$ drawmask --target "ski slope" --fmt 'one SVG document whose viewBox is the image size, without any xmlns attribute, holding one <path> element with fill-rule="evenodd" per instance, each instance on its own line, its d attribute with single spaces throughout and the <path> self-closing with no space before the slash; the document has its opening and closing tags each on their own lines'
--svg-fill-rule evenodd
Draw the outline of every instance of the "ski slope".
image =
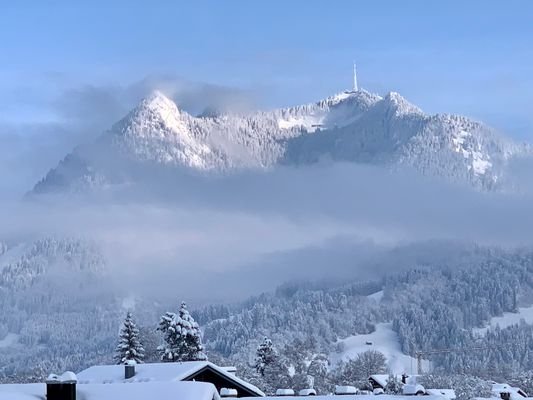
<svg viewBox="0 0 533 400">
<path fill-rule="evenodd" d="M 342 352 L 330 354 L 330 359 L 333 365 L 342 360 L 346 361 L 350 359 L 356 358 L 358 354 L 370 350 L 375 350 L 384 354 L 387 360 L 387 363 L 391 373 L 398 374 L 406 373 L 415 375 L 417 367 L 416 359 L 402 353 L 397 335 L 392 328 L 392 323 L 381 323 L 376 325 L 376 330 L 370 334 L 360 335 L 354 335 L 341 340 L 337 343 L 341 343 L 343 348 Z M 429 361 L 423 360 L 423 368 L 428 371 Z"/>
<path fill-rule="evenodd" d="M 4 348 L 11 347 L 17 344 L 19 340 L 19 335 L 14 333 L 8 333 L 4 338 L 0 340 L 0 348 Z"/>
<path fill-rule="evenodd" d="M 371 299 L 379 303 L 382 299 L 385 291 L 381 290 L 379 291 L 367 296 L 367 298 Z"/>
<path fill-rule="evenodd" d="M 497 325 L 501 328 L 505 328 L 514 325 L 519 324 L 521 320 L 528 324 L 533 324 L 533 305 L 528 307 L 520 307 L 517 313 L 512 313 L 506 312 L 501 316 L 491 318 L 489 322 L 486 327 L 480 328 L 474 328 L 473 332 L 483 337 L 489 329 L 494 329 Z"/>
</svg>

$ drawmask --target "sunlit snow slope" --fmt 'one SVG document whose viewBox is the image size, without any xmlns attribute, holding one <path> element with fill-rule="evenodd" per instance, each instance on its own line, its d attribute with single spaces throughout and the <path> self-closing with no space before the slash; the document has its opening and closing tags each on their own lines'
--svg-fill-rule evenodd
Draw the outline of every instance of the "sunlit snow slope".
<svg viewBox="0 0 533 400">
<path fill-rule="evenodd" d="M 384 354 L 387 360 L 387 364 L 392 373 L 397 374 L 407 373 L 412 374 L 416 373 L 417 365 L 416 359 L 402 353 L 397 335 L 392 329 L 392 323 L 381 323 L 376 325 L 376 329 L 373 333 L 362 335 L 354 335 L 339 341 L 343 349 L 341 353 L 333 353 L 329 355 L 333 365 L 341 360 L 345 361 L 356 358 L 358 354 L 362 353 L 369 350 L 375 350 Z M 429 364 L 425 359 L 422 366 L 427 370 Z"/>
</svg>

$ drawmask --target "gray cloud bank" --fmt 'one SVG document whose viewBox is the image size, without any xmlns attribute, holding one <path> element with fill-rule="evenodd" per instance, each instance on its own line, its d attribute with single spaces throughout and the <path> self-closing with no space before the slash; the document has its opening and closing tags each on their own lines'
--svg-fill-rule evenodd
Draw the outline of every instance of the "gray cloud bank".
<svg viewBox="0 0 533 400">
<path fill-rule="evenodd" d="M 197 301 L 236 298 L 266 290 L 287 280 L 341 279 L 345 277 L 368 279 L 411 265 L 421 259 L 444 260 L 452 256 L 444 242 L 469 243 L 507 247 L 531 246 L 533 236 L 533 196 L 528 193 L 512 194 L 484 193 L 423 178 L 410 171 L 393 173 L 381 168 L 347 164 L 299 168 L 280 168 L 267 173 L 250 173 L 214 178 L 158 175 L 151 175 L 148 182 L 90 195 L 42 197 L 21 203 L 4 203 L 0 212 L 2 224 L 0 240 L 25 240 L 45 236 L 80 236 L 98 242 L 113 270 L 130 281 L 132 286 L 156 292 L 167 286 L 169 294 L 177 283 L 186 280 L 202 286 L 207 291 L 179 285 L 179 292 Z M 394 250 L 401 250 L 403 259 L 393 260 Z M 375 264 L 388 254 L 388 260 Z"/>
</svg>

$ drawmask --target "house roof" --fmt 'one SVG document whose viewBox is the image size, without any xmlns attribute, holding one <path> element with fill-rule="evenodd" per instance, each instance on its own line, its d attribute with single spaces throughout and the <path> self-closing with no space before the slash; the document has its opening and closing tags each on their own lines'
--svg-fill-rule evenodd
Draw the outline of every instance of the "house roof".
<svg viewBox="0 0 533 400">
<path fill-rule="evenodd" d="M 426 389 L 426 393 L 430 395 L 441 395 L 445 397 L 450 400 L 452 400 L 456 399 L 456 394 L 454 389 Z"/>
<path fill-rule="evenodd" d="M 528 397 L 527 393 L 520 388 L 511 386 L 505 383 L 494 383 L 492 386 L 492 394 L 510 393 L 511 397 L 511 400 L 522 400 Z"/>
<path fill-rule="evenodd" d="M 384 387 L 386 386 L 389 378 L 389 375 L 387 374 L 374 374 L 369 377 L 371 379 L 372 379 L 381 386 Z"/>
<path fill-rule="evenodd" d="M 492 391 L 498 392 L 503 391 L 501 392 L 508 391 L 515 391 L 516 388 L 513 387 L 505 383 L 494 383 L 492 386 Z"/>
<path fill-rule="evenodd" d="M 378 384 L 382 387 L 385 388 L 391 375 L 387 374 L 374 374 L 369 377 L 369 379 L 372 379 Z M 405 383 L 412 384 L 416 384 L 416 380 L 419 375 L 406 375 L 407 382 Z M 396 374 L 397 375 L 393 375 L 397 380 L 401 382 L 402 380 L 402 375 Z"/>
<path fill-rule="evenodd" d="M 329 395 L 314 395 L 310 397 L 314 400 L 331 400 L 335 399 L 350 400 L 376 400 L 376 395 L 339 395 L 335 396 Z M 379 395 L 379 400 L 413 400 L 413 396 L 391 395 L 381 394 L 383 395 Z M 262 400 L 302 400 L 302 396 L 267 396 Z M 433 396 L 429 395 L 422 398 L 425 400 L 445 400 L 445 398 L 441 396 Z M 254 398 L 242 398 L 239 400 L 251 400 Z"/>
<path fill-rule="evenodd" d="M 5 392 L 7 393 L 0 393 L 0 400 L 34 400 L 42 398 L 40 397 L 36 397 L 32 395 L 23 393 L 9 392 Z"/>
<path fill-rule="evenodd" d="M 172 398 L 183 400 L 219 400 L 220 398 L 216 389 L 213 385 L 205 382 L 148 382 L 138 385 L 121 385 L 93 384 L 77 385 L 77 390 L 78 398 L 86 400 L 114 400 L 118 399 L 139 400 L 148 400 L 168 398 L 171 393 Z M 46 384 L 16 384 L 0 385 L 0 400 L 44 400 L 46 393 Z"/>
<path fill-rule="evenodd" d="M 124 365 L 111 365 L 93 366 L 77 374 L 78 383 L 82 384 L 95 383 L 118 383 L 164 381 L 169 382 L 186 380 L 197 373 L 207 368 L 212 370 L 222 376 L 238 385 L 259 396 L 264 396 L 263 392 L 255 386 L 237 377 L 225 369 L 207 361 L 191 361 L 187 362 L 157 363 L 137 364 L 135 367 L 136 371 L 135 376 L 129 379 L 124 378 Z"/>
<path fill-rule="evenodd" d="M 503 383 L 494 383 L 492 386 L 492 391 L 495 392 L 517 392 L 515 393 L 521 392 L 525 394 L 525 392 L 521 389 L 517 387 L 510 386 L 509 384 Z"/>
</svg>

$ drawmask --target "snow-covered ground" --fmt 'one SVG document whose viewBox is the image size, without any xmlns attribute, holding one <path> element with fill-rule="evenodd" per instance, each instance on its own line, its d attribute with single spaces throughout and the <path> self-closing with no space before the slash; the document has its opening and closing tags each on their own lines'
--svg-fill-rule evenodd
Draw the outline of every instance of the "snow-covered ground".
<svg viewBox="0 0 533 400">
<path fill-rule="evenodd" d="M 370 299 L 372 299 L 379 303 L 380 302 L 381 302 L 384 293 L 383 290 L 381 290 L 379 291 L 374 293 L 368 296 L 366 296 Z"/>
<path fill-rule="evenodd" d="M 468 169 L 472 168 L 475 174 L 479 175 L 483 175 L 488 169 L 492 167 L 492 164 L 489 160 L 489 156 L 479 151 L 474 150 L 469 147 L 466 142 L 468 138 L 472 137 L 472 134 L 466 131 L 462 130 L 457 133 L 455 137 L 452 137 L 452 141 L 454 145 L 454 150 L 459 153 L 462 153 L 465 159 L 471 159 L 472 164 Z"/>
<path fill-rule="evenodd" d="M 486 327 L 482 328 L 474 328 L 473 332 L 479 335 L 484 336 L 489 328 L 495 328 L 496 326 L 500 326 L 500 328 L 505 328 L 517 324 L 522 320 L 529 324 L 533 324 L 533 305 L 528 307 L 520 307 L 517 313 L 513 313 L 505 312 L 502 316 L 494 317 L 490 320 Z"/>
<path fill-rule="evenodd" d="M 400 374 L 404 373 L 413 374 L 417 372 L 417 364 L 416 359 L 402 353 L 397 335 L 392 329 L 392 323 L 381 323 L 376 325 L 376 330 L 371 334 L 351 336 L 340 341 L 344 346 L 341 353 L 334 353 L 330 354 L 330 361 L 335 364 L 342 360 L 346 361 L 355 358 L 360 353 L 370 350 L 375 350 L 384 354 L 387 359 L 388 365 L 392 373 L 396 374 Z M 424 370 L 428 371 L 429 362 L 424 360 L 423 365 Z"/>
<path fill-rule="evenodd" d="M 4 338 L 0 340 L 0 348 L 5 348 L 10 347 L 18 343 L 19 337 L 20 336 L 14 333 L 8 333 Z"/>
<path fill-rule="evenodd" d="M 77 387 L 78 398 L 86 400 L 113 400 L 120 399 L 137 400 L 170 398 L 184 400 L 206 400 L 219 399 L 218 393 L 216 389 L 212 384 L 203 382 L 142 382 L 144 383 L 122 384 L 78 384 Z M 46 387 L 44 383 L 34 383 L 30 384 L 4 384 L 0 385 L 0 400 L 28 400 L 45 399 Z"/>
</svg>

